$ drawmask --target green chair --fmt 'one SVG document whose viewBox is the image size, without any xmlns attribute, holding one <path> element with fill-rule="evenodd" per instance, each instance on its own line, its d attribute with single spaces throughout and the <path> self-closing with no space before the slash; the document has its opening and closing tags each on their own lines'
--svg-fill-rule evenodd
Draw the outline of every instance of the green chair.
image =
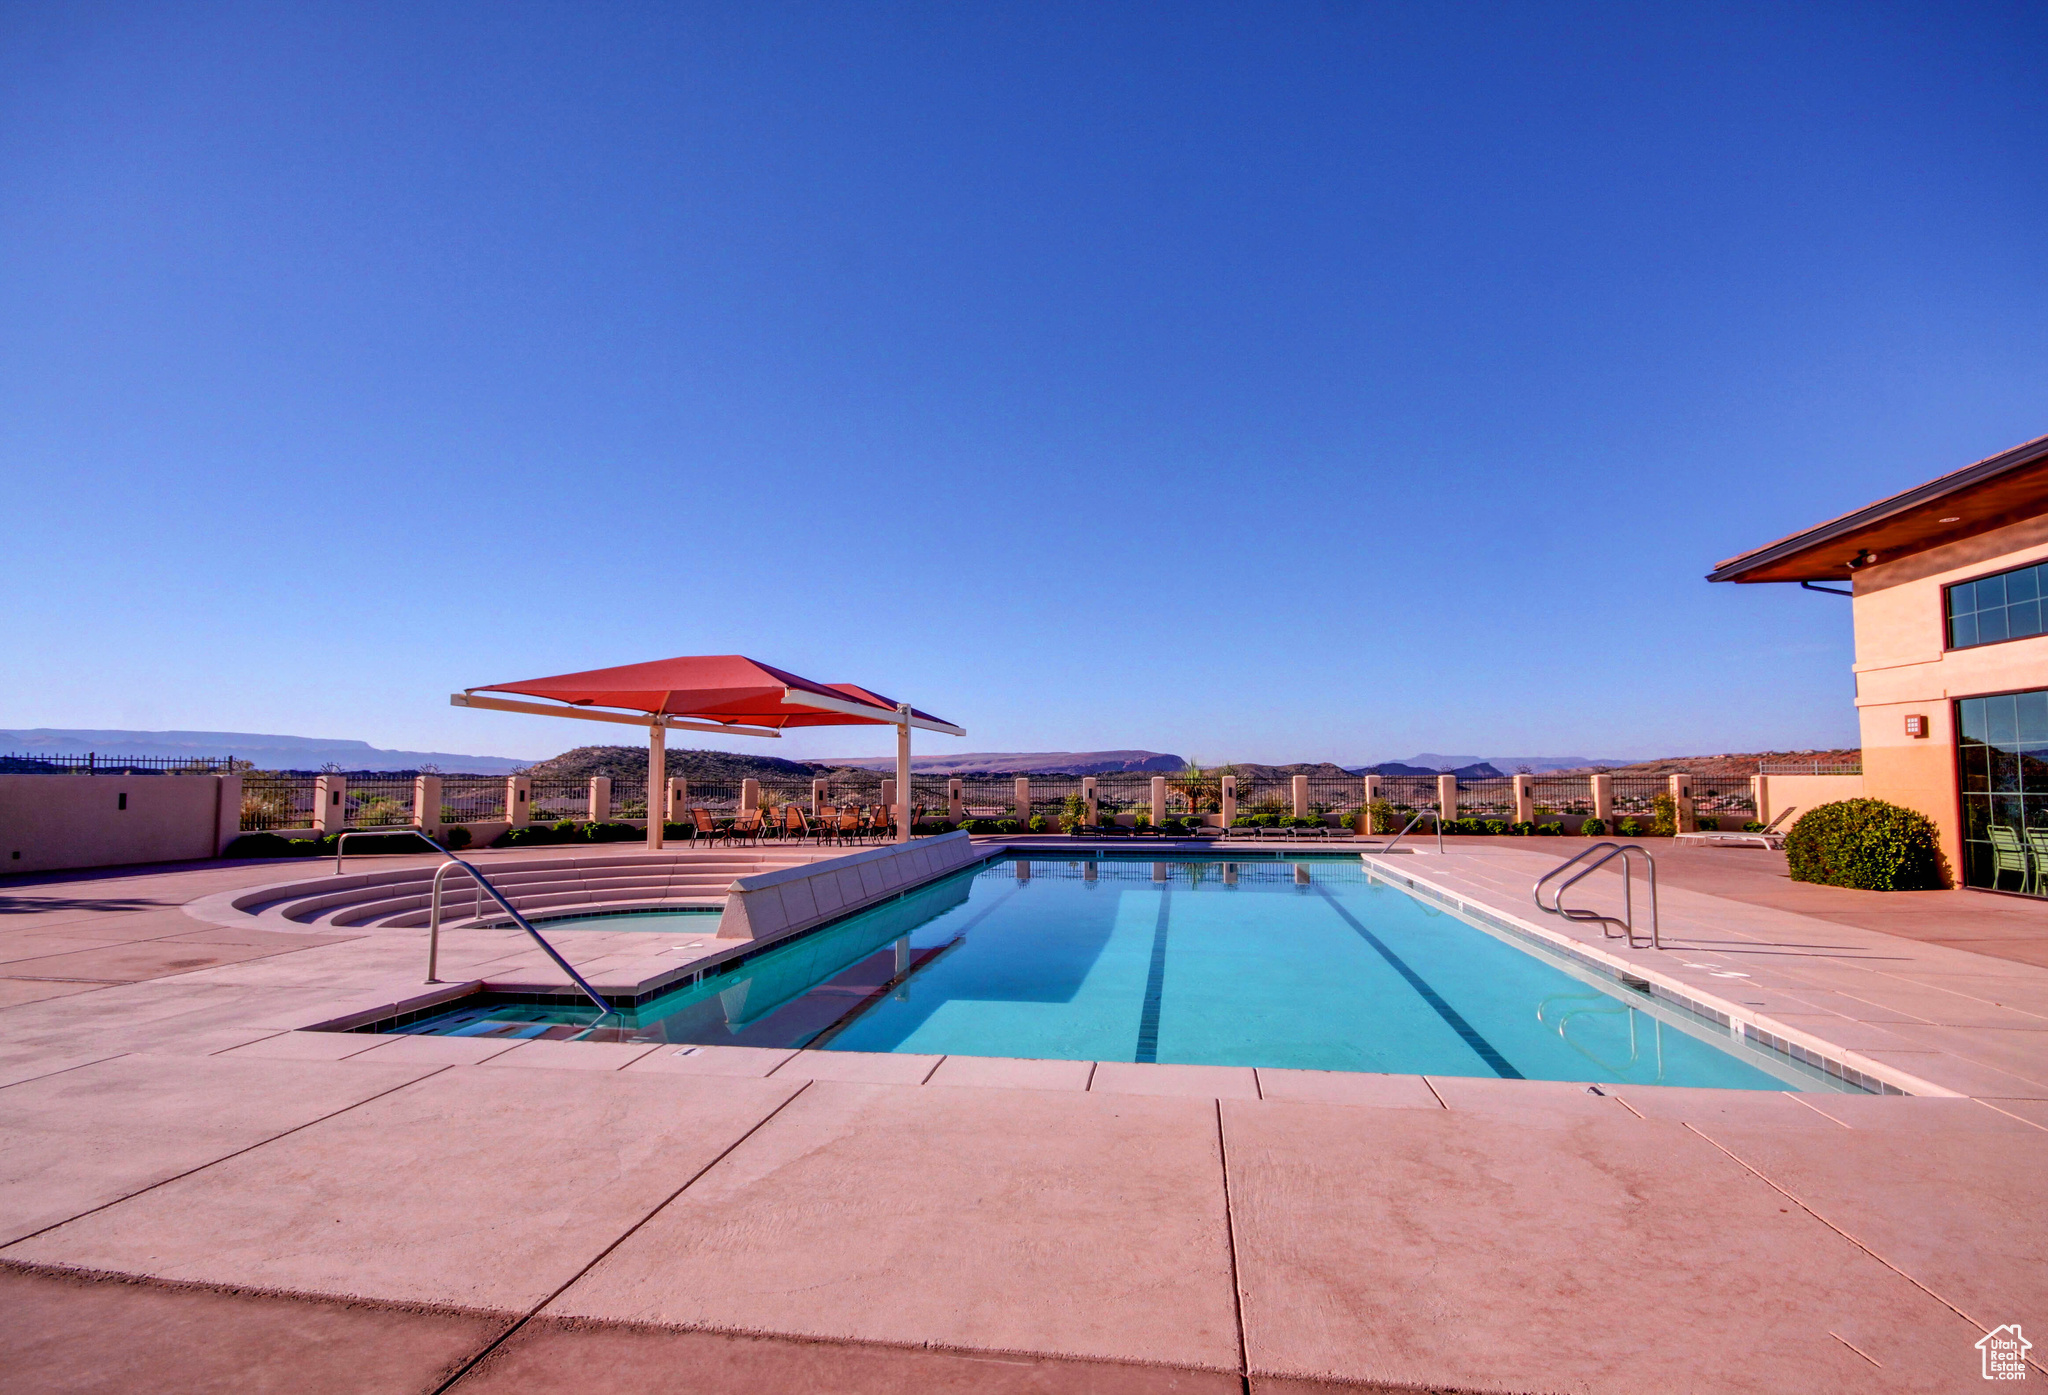
<svg viewBox="0 0 2048 1395">
<path fill-rule="evenodd" d="M 2040 877 L 2040 869 L 2044 864 L 2048 864 L 2048 828 L 2029 828 L 2025 830 L 2026 841 L 2033 856 L 2035 867 L 2035 894 L 2041 894 Z"/>
<path fill-rule="evenodd" d="M 1994 824 L 1989 827 L 1988 832 L 1993 847 L 1994 869 L 1993 889 L 1998 889 L 1998 879 L 2008 872 L 2019 874 L 2020 879 L 2019 892 L 2026 893 L 2030 891 L 2034 879 L 2026 845 L 2022 843 L 2019 832 L 2009 827 Z"/>
</svg>

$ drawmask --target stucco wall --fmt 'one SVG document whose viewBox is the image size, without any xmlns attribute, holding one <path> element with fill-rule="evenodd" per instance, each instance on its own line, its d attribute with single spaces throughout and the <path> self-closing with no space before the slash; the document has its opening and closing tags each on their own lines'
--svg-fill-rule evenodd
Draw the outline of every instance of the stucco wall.
<svg viewBox="0 0 2048 1395">
<path fill-rule="evenodd" d="M 1952 868 L 1960 868 L 1961 849 L 1953 702 L 1959 698 L 2023 689 L 2048 688 L 2048 634 L 1947 652 L 1942 590 L 1945 586 L 2010 568 L 2048 560 L 2048 515 L 1993 529 L 1969 539 L 1861 570 L 1854 577 L 1855 668 L 1866 794 L 1925 812 L 1942 830 L 1944 851 Z M 1929 734 L 1916 739 L 1905 732 L 1907 716 L 1925 716 Z"/>
<path fill-rule="evenodd" d="M 1796 810 L 1791 819 L 1779 825 L 1778 831 L 1786 832 L 1799 815 L 1820 804 L 1861 797 L 1866 793 L 1866 777 L 1854 775 L 1768 775 L 1760 778 L 1758 819 L 1767 823 L 1787 807 Z"/>
<path fill-rule="evenodd" d="M 27 775 L 0 775 L 0 875 L 215 857 L 221 847 L 224 795 L 227 825 L 238 828 L 240 815 L 240 778 L 199 775 Z"/>
</svg>

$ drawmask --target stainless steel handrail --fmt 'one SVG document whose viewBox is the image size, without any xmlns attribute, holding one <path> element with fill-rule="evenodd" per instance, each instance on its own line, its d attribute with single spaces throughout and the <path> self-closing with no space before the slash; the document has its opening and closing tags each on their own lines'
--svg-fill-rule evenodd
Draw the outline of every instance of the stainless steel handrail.
<svg viewBox="0 0 2048 1395">
<path fill-rule="evenodd" d="M 470 866 L 452 858 L 435 870 L 431 886 L 429 933 L 429 955 L 426 983 L 433 984 L 441 982 L 437 976 L 438 944 L 443 908 L 443 885 L 447 872 L 457 868 L 472 872 Z M 472 876 L 473 885 L 480 902 L 482 887 Z M 472 919 L 477 915 L 477 909 L 473 904 Z"/>
<path fill-rule="evenodd" d="M 1578 922 L 1603 924 L 1603 938 L 1617 937 L 1607 926 L 1619 926 L 1631 949 L 1648 947 L 1662 949 L 1656 887 L 1654 858 L 1639 845 L 1622 845 L 1604 841 L 1592 845 L 1539 877 L 1532 887 L 1532 895 L 1539 910 Z M 1622 858 L 1624 917 L 1619 919 L 1585 908 L 1570 908 L 1562 906 L 1562 895 L 1572 886 L 1616 857 Z M 1633 925 L 1632 885 L 1634 860 L 1639 855 L 1646 864 L 1650 901 L 1650 928 L 1648 945 L 1639 944 Z M 1554 888 L 1551 905 L 1544 905 L 1541 892 L 1544 885 L 1597 852 L 1600 856 Z"/>
<path fill-rule="evenodd" d="M 1439 855 L 1445 851 L 1443 841 L 1443 820 L 1439 811 L 1428 809 L 1418 810 L 1398 833 L 1382 847 L 1368 847 L 1361 850 L 1361 855 L 1383 855 L 1391 853 L 1396 844 L 1424 818 L 1428 817 L 1434 819 Z"/>
<path fill-rule="evenodd" d="M 491 897 L 517 925 L 531 937 L 549 957 L 599 1009 L 601 1016 L 616 1011 L 500 892 L 475 866 L 462 860 L 417 826 L 386 830 L 352 830 L 341 835 L 337 842 L 337 873 L 340 869 L 340 848 L 346 837 L 381 832 L 414 833 L 448 861 L 435 872 L 430 903 L 429 983 L 437 982 L 438 920 L 441 879 L 450 866 L 461 867 L 471 875 L 480 890 Z"/>
<path fill-rule="evenodd" d="M 342 859 L 346 841 L 350 837 L 398 836 L 409 833 L 415 834 L 437 851 L 447 853 L 421 826 L 393 826 L 385 828 L 369 828 L 344 830 L 337 838 L 335 875 L 341 874 L 343 869 Z"/>
</svg>

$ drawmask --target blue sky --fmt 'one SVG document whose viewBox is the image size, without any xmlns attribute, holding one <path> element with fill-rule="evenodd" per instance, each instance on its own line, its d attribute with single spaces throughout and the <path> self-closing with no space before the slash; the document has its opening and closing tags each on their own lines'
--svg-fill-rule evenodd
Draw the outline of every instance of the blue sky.
<svg viewBox="0 0 2048 1395">
<path fill-rule="evenodd" d="M 730 652 L 903 695 L 970 728 L 961 750 L 1158 748 L 1215 760 L 1368 759 L 1432 750 L 1637 755 L 1854 743 L 1847 603 L 1782 587 L 1706 586 L 1721 558 L 2047 431 L 2048 11 L 2029 5 L 219 5 L 8 6 L 0 28 L 0 725 L 272 730 L 423 749 L 543 756 L 601 729 L 448 708 L 452 688 L 676 654 Z M 883 752 L 885 736 L 836 734 L 728 745 L 786 756 Z"/>
</svg>

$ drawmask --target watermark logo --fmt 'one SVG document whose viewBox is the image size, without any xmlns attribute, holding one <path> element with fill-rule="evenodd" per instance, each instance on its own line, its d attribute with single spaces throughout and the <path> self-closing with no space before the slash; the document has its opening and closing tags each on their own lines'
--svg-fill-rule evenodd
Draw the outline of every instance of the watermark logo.
<svg viewBox="0 0 2048 1395">
<path fill-rule="evenodd" d="M 1985 1380 L 2007 1381 L 2024 1380 L 2027 1374 L 2026 1355 L 2032 1344 L 2025 1339 L 2018 1323 L 1999 1327 L 1975 1343 L 1982 1356 L 1982 1375 Z"/>
</svg>

